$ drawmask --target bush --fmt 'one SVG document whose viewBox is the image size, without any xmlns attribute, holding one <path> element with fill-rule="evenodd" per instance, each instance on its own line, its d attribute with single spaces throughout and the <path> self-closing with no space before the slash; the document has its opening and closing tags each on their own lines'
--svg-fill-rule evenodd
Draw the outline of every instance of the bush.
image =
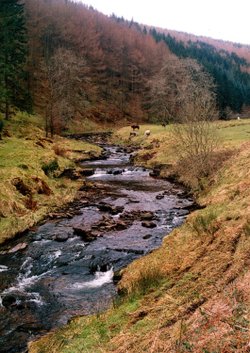
<svg viewBox="0 0 250 353">
<path fill-rule="evenodd" d="M 55 145 L 53 148 L 54 151 L 56 155 L 64 157 L 66 157 L 67 153 L 67 150 L 65 148 L 58 146 L 60 145 Z"/>
<path fill-rule="evenodd" d="M 218 229 L 218 225 L 217 221 L 218 215 L 218 210 L 210 209 L 212 210 L 205 210 L 203 214 L 199 214 L 195 219 L 193 222 L 193 227 L 196 232 L 200 235 L 205 234 L 209 234 L 213 235 Z"/>
<path fill-rule="evenodd" d="M 193 192 L 198 192 L 204 190 L 212 176 L 220 169 L 225 161 L 233 155 L 233 151 L 213 151 L 205 156 L 202 154 L 187 156 L 180 159 L 174 168 L 174 174 L 178 175 L 179 178 L 182 183 L 191 188 Z"/>
<path fill-rule="evenodd" d="M 53 176 L 55 171 L 57 171 L 59 169 L 59 165 L 57 160 L 55 158 L 54 160 L 42 165 L 42 169 L 47 176 Z"/>
</svg>

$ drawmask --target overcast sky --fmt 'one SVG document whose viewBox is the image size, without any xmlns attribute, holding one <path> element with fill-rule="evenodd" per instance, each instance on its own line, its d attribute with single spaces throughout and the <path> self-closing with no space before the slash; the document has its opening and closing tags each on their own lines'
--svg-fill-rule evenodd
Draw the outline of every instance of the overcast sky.
<svg viewBox="0 0 250 353">
<path fill-rule="evenodd" d="M 96 9 L 108 15 L 114 13 L 129 20 L 132 18 L 137 22 L 169 29 L 186 32 L 198 35 L 203 35 L 217 39 L 221 39 L 246 44 L 250 44 L 250 0 L 148 0 L 77 0 L 92 6 Z"/>
</svg>

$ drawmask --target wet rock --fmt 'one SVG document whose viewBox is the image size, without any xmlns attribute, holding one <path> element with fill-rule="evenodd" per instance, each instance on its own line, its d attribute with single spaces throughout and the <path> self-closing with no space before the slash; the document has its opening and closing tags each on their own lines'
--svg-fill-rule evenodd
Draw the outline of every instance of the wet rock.
<svg viewBox="0 0 250 353">
<path fill-rule="evenodd" d="M 54 238 L 54 240 L 60 242 L 64 242 L 68 240 L 69 236 L 70 235 L 66 233 L 62 233 L 60 234 L 56 234 Z"/>
<path fill-rule="evenodd" d="M 93 241 L 96 237 L 90 230 L 87 230 L 83 228 L 79 227 L 73 227 L 74 233 L 75 235 L 76 233 L 76 235 L 81 237 L 83 241 L 89 242 Z"/>
<path fill-rule="evenodd" d="M 16 300 L 15 296 L 11 294 L 9 294 L 5 295 L 2 299 L 2 305 L 7 308 L 11 306 L 14 306 L 16 304 Z"/>
<path fill-rule="evenodd" d="M 116 223 L 114 229 L 118 231 L 121 230 L 127 229 L 128 225 L 124 222 L 123 221 L 119 221 L 117 222 Z"/>
<path fill-rule="evenodd" d="M 138 200 L 134 200 L 129 198 L 128 201 L 128 203 L 140 203 L 140 201 Z"/>
<path fill-rule="evenodd" d="M 124 169 L 114 169 L 112 172 L 113 175 L 117 175 L 122 174 L 123 170 Z"/>
<path fill-rule="evenodd" d="M 112 214 L 113 215 L 115 215 L 122 212 L 124 209 L 124 207 L 120 206 L 113 206 L 105 203 L 101 203 L 98 205 L 97 206 L 101 212 L 108 212 Z"/>
<path fill-rule="evenodd" d="M 121 147 L 117 147 L 119 148 L 116 148 L 116 152 L 121 153 L 123 153 L 123 149 Z"/>
<path fill-rule="evenodd" d="M 140 215 L 142 221 L 152 221 L 150 220 L 154 219 L 154 215 L 153 212 L 144 212 L 146 213 L 142 213 L 141 216 Z"/>
<path fill-rule="evenodd" d="M 64 170 L 59 176 L 59 178 L 65 177 L 72 180 L 76 180 L 80 178 L 81 176 L 79 172 L 78 172 L 73 168 L 68 168 Z"/>
<path fill-rule="evenodd" d="M 154 222 L 150 221 L 144 221 L 140 224 L 144 227 L 149 228 L 155 228 L 157 226 Z"/>
<path fill-rule="evenodd" d="M 26 243 L 20 243 L 18 244 L 7 252 L 10 253 L 14 253 L 20 250 L 26 249 L 25 248 L 29 245 Z"/>
<path fill-rule="evenodd" d="M 92 169 L 88 168 L 90 169 L 82 169 L 80 173 L 82 176 L 87 177 L 92 175 L 96 172 L 94 171 L 96 170 Z"/>
<path fill-rule="evenodd" d="M 102 150 L 101 154 L 100 159 L 107 159 L 109 157 L 110 153 L 108 151 Z"/>
<path fill-rule="evenodd" d="M 160 171 L 162 170 L 158 169 L 153 169 L 153 170 L 149 172 L 149 176 L 154 177 L 159 177 L 160 175 Z"/>
<path fill-rule="evenodd" d="M 143 236 L 143 239 L 147 240 L 148 239 L 152 237 L 152 235 L 151 234 L 147 234 Z"/>
</svg>

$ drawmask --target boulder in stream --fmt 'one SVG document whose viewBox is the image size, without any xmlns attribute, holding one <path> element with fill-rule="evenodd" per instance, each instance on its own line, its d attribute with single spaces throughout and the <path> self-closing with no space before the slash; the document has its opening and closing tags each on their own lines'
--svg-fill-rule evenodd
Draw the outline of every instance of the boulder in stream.
<svg viewBox="0 0 250 353">
<path fill-rule="evenodd" d="M 154 219 L 154 213 L 149 211 L 147 212 L 145 212 L 141 213 L 140 217 L 142 221 L 150 221 Z"/>
<path fill-rule="evenodd" d="M 78 226 L 80 227 L 73 227 L 74 231 L 74 232 L 76 235 L 81 237 L 83 241 L 89 242 L 93 241 L 96 237 L 98 235 L 93 234 L 90 230 L 87 230 L 82 227 Z"/>
<path fill-rule="evenodd" d="M 140 224 L 144 227 L 149 228 L 155 228 L 157 226 L 154 222 L 150 221 L 144 221 Z"/>
<path fill-rule="evenodd" d="M 95 173 L 95 169 L 91 168 L 85 168 L 87 169 L 82 169 L 80 172 L 81 175 L 85 177 L 91 176 Z"/>
<path fill-rule="evenodd" d="M 25 243 L 20 243 L 18 244 L 8 251 L 8 253 L 14 253 L 20 250 L 21 250 L 25 249 L 28 245 L 28 244 L 24 242 Z"/>
<path fill-rule="evenodd" d="M 56 234 L 54 238 L 54 240 L 60 242 L 64 242 L 68 240 L 69 236 L 69 234 L 67 233 L 58 233 L 60 234 Z"/>
<path fill-rule="evenodd" d="M 101 203 L 97 206 L 98 208 L 101 212 L 107 212 L 113 214 L 111 215 L 115 215 L 122 212 L 124 209 L 124 207 L 122 206 L 113 206 L 105 203 Z"/>
</svg>

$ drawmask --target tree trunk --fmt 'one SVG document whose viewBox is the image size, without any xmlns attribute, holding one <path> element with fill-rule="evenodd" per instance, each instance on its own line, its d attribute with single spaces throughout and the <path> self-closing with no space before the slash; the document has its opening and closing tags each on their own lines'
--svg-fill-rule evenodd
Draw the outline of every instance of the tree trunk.
<svg viewBox="0 0 250 353">
<path fill-rule="evenodd" d="M 5 106 L 5 119 L 8 120 L 9 120 L 10 116 L 9 105 L 8 99 L 6 99 Z"/>
</svg>

